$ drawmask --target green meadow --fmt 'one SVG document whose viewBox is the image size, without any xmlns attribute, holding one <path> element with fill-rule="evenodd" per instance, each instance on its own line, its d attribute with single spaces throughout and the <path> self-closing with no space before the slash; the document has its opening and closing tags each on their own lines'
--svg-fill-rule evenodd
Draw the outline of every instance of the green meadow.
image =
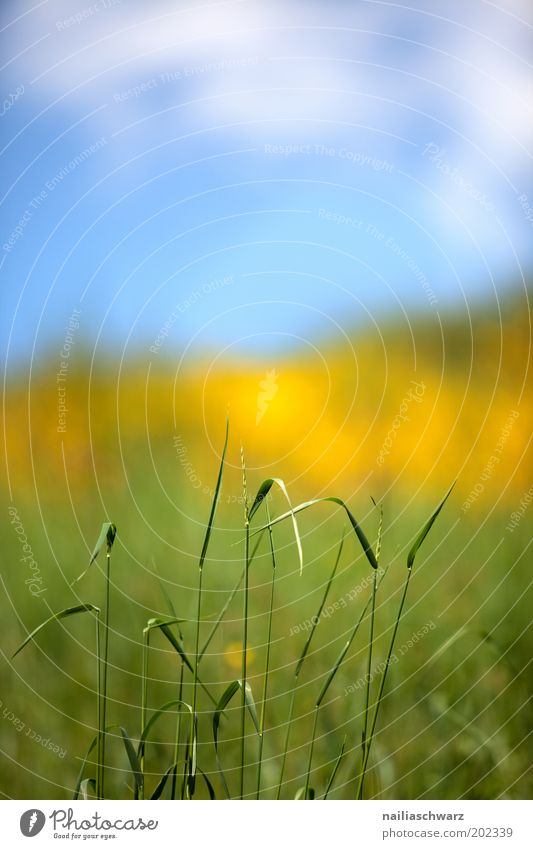
<svg viewBox="0 0 533 849">
<path fill-rule="evenodd" d="M 529 492 L 527 488 L 527 410 L 516 394 L 496 395 L 478 363 L 467 395 L 486 400 L 494 420 L 475 448 L 464 429 L 452 443 L 453 457 L 434 444 L 439 463 L 433 476 L 422 474 L 431 457 L 431 441 L 413 403 L 410 421 L 392 449 L 388 477 L 368 474 L 405 392 L 399 332 L 397 359 L 389 348 L 392 393 L 373 428 L 369 467 L 358 457 L 359 477 L 351 477 L 342 449 L 327 442 L 319 470 L 305 476 L 318 435 L 301 440 L 290 461 L 272 448 L 285 437 L 288 412 L 271 405 L 272 428 L 263 454 L 255 424 L 256 376 L 250 391 L 253 424 L 246 430 L 247 403 L 230 405 L 228 445 L 220 487 L 216 489 L 224 442 L 224 375 L 208 400 L 206 427 L 186 375 L 185 403 L 171 404 L 162 425 L 151 427 L 154 404 L 137 405 L 148 385 L 138 364 L 124 369 L 119 386 L 113 361 L 92 378 L 89 408 L 84 406 L 88 369 L 81 351 L 70 387 L 70 432 L 57 436 L 53 358 L 37 373 L 30 396 L 20 380 L 8 387 L 6 488 L 2 500 L 2 589 L 1 792 L 5 798 L 210 798 L 314 799 L 523 798 L 531 797 L 531 605 Z M 431 374 L 439 371 L 438 346 L 427 333 L 425 378 L 429 394 L 436 390 Z M 450 406 L 460 364 L 451 358 L 437 403 Z M 92 607 L 50 622 L 13 658 L 18 647 L 47 617 L 80 605 Z M 515 311 L 510 307 L 507 359 L 519 344 Z M 278 379 L 305 380 L 307 363 L 298 371 L 289 361 Z M 476 338 L 490 340 L 492 318 L 479 315 Z M 274 521 L 304 502 L 330 496 L 346 502 L 320 501 L 294 515 Z M 498 441 L 512 409 L 520 412 L 499 450 Z M 431 528 L 426 526 L 456 478 L 457 483 Z M 263 480 L 280 476 L 287 485 L 266 487 L 254 502 Z M 116 533 L 98 540 L 105 522 L 116 524 Z M 312 391 L 304 418 L 314 416 Z M 24 400 L 34 416 L 28 426 Z M 349 442 L 349 421 L 340 435 Z M 268 409 L 261 427 L 268 435 Z"/>
</svg>

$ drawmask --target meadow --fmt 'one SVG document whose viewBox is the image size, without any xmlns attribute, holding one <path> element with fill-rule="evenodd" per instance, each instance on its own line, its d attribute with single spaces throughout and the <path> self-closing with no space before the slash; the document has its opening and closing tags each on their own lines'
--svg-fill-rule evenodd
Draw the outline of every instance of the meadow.
<svg viewBox="0 0 533 849">
<path fill-rule="evenodd" d="M 83 758 L 98 729 L 94 614 L 89 611 L 50 624 L 13 659 L 17 647 L 48 615 L 84 602 L 106 609 L 106 542 L 83 579 L 71 584 L 87 566 L 104 521 L 117 525 L 111 553 L 107 686 L 106 797 L 129 797 L 138 792 L 134 760 L 117 726 L 125 728 L 136 750 L 145 718 L 175 699 L 197 707 L 196 764 L 195 796 L 224 795 L 224 779 L 232 797 L 256 797 L 258 752 L 262 758 L 260 798 L 329 797 L 356 798 L 361 774 L 361 737 L 372 718 L 385 669 L 386 680 L 364 781 L 364 798 L 528 798 L 531 794 L 531 582 L 528 569 L 531 497 L 529 320 L 511 298 L 500 315 L 480 309 L 473 315 L 355 330 L 350 339 L 324 341 L 320 356 L 284 351 L 270 358 L 173 360 L 165 350 L 122 361 L 108 353 L 90 358 L 79 337 L 65 372 L 66 413 L 59 410 L 58 357 L 53 353 L 7 387 L 5 424 L 6 476 L 2 508 L 2 759 L 0 788 L 5 798 L 72 798 Z M 298 539 L 290 518 L 271 527 L 276 560 L 274 588 L 270 532 L 252 533 L 289 509 L 284 492 L 274 485 L 252 518 L 248 591 L 246 673 L 263 733 L 257 736 L 252 709 L 238 690 L 224 706 L 226 688 L 243 677 L 243 584 L 238 585 L 245 558 L 245 507 L 241 450 L 244 454 L 249 509 L 263 480 L 279 476 L 285 481 L 292 505 L 332 495 L 345 501 L 379 558 L 379 584 L 372 618 L 373 566 L 342 505 L 324 501 L 298 514 Z M 176 781 L 170 772 L 160 793 L 187 796 L 191 778 L 181 776 L 187 760 L 188 709 L 182 711 L 178 742 L 176 704 L 154 723 L 143 756 L 143 795 L 151 796 L 178 754 L 181 764 Z M 407 558 L 419 533 L 455 480 L 457 485 L 417 554 L 390 661 L 386 663 L 405 583 Z M 216 490 L 228 406 L 230 433 L 218 505 L 203 563 L 201 626 L 197 636 L 198 569 Z M 143 628 L 152 619 L 180 619 L 170 625 L 193 669 L 157 623 L 151 632 L 148 671 L 143 664 Z M 361 621 L 318 712 L 315 703 L 361 616 Z M 203 647 L 216 626 L 199 666 L 202 685 L 194 684 L 196 644 Z M 215 713 L 218 719 L 220 774 L 212 737 Z M 266 709 L 262 712 L 267 652 L 269 673 Z M 242 719 L 245 723 L 244 774 L 242 770 Z M 295 682 L 298 660 L 313 635 Z M 292 723 L 283 766 L 293 691 Z M 97 785 L 86 782 L 82 791 L 94 795 Z"/>
</svg>

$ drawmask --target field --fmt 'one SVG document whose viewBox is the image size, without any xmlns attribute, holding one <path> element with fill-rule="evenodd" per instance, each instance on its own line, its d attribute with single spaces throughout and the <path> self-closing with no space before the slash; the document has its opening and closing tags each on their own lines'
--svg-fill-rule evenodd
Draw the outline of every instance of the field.
<svg viewBox="0 0 533 849">
<path fill-rule="evenodd" d="M 286 350 L 271 357 L 175 359 L 164 348 L 124 362 L 109 354 L 91 360 L 78 338 L 64 367 L 55 352 L 7 386 L 5 424 L 6 487 L 2 507 L 2 759 L 0 790 L 5 798 L 72 798 L 82 758 L 97 730 L 95 628 L 90 616 L 73 616 L 50 625 L 13 660 L 11 656 L 30 631 L 51 614 L 84 601 L 105 608 L 105 551 L 77 585 L 69 585 L 86 567 L 104 521 L 117 524 L 111 564 L 107 722 L 125 727 L 135 742 L 141 734 L 143 629 L 150 618 L 171 616 L 167 595 L 180 620 L 186 655 L 194 660 L 198 565 L 212 503 L 228 414 L 230 434 L 220 498 L 204 566 L 200 642 L 204 642 L 243 570 L 245 534 L 241 455 L 243 445 L 250 502 L 265 478 L 284 478 L 292 504 L 326 496 L 343 498 L 376 548 L 381 504 L 384 512 L 380 564 L 386 572 L 377 592 L 369 700 L 375 702 L 405 580 L 407 554 L 417 534 L 456 479 L 456 486 L 418 554 L 387 677 L 365 782 L 365 798 L 530 798 L 533 790 L 531 732 L 531 496 L 529 315 L 510 297 L 501 315 L 480 309 L 465 320 L 457 317 L 355 329 L 350 338 L 323 340 L 319 353 Z M 328 798 L 355 797 L 365 711 L 370 614 L 368 609 L 318 713 L 316 740 L 307 778 L 316 697 L 372 593 L 372 568 L 341 506 L 325 502 L 298 514 L 304 569 L 290 520 L 273 526 L 276 566 L 271 637 L 268 641 L 272 570 L 268 533 L 263 533 L 249 571 L 247 679 L 260 709 L 267 647 L 270 655 L 262 755 L 261 799 L 277 795 L 296 665 L 325 592 L 343 538 L 341 557 L 298 680 L 281 797 L 292 798 L 307 785 L 322 797 L 337 766 Z M 229 683 L 242 677 L 243 589 L 239 587 L 200 663 L 201 681 L 218 701 Z M 148 712 L 177 697 L 183 659 L 162 633 L 153 633 L 149 663 Z M 183 757 L 186 716 L 176 750 L 176 713 L 172 710 L 155 725 L 145 754 L 145 794 L 151 795 L 177 752 Z M 239 796 L 242 715 L 239 694 L 227 707 L 219 729 L 221 759 L 231 795 Z M 222 798 L 223 784 L 215 759 L 212 728 L 214 705 L 198 686 L 198 763 Z M 133 795 L 132 767 L 119 734 L 107 740 L 106 796 Z M 259 738 L 246 714 L 245 796 L 255 797 Z M 288 509 L 283 493 L 274 487 L 252 521 L 252 531 Z M 193 702 L 193 674 L 184 668 L 182 701 Z M 207 795 L 207 783 L 197 780 L 196 795 Z"/>
</svg>

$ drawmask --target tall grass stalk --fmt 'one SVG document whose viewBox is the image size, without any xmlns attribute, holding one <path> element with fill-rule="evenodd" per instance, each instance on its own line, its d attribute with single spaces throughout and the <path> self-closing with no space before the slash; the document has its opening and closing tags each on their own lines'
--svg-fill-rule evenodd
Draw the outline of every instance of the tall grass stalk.
<svg viewBox="0 0 533 849">
<path fill-rule="evenodd" d="M 174 754 L 170 795 L 171 800 L 175 800 L 177 787 L 177 773 L 179 762 L 179 747 L 181 732 L 181 722 L 182 712 L 179 707 L 176 712 L 176 724 Z M 154 558 L 152 558 L 152 563 L 156 573 L 161 592 L 166 603 L 170 615 L 176 622 L 179 622 L 174 605 L 159 574 Z M 180 655 L 180 669 L 178 689 L 178 701 L 183 703 L 183 695 L 185 664 L 184 656 Z M 183 635 L 178 626 L 178 631 L 181 642 L 183 646 Z"/>
<path fill-rule="evenodd" d="M 344 543 L 344 533 L 343 533 L 335 561 L 315 617 L 311 620 L 312 625 L 300 656 L 296 665 L 289 708 L 289 712 L 285 736 L 281 767 L 276 796 L 277 801 L 280 799 L 284 775 L 293 720 L 295 697 L 299 675 L 306 657 L 317 626 L 328 596 L 333 580 L 336 574 L 341 557 Z"/>
<path fill-rule="evenodd" d="M 99 611 L 96 614 L 96 645 L 97 667 L 96 680 L 97 684 L 96 688 L 97 712 L 97 737 L 98 741 L 97 750 L 96 781 L 96 790 L 95 794 L 97 799 L 102 799 L 101 775 L 102 753 L 101 747 L 102 741 L 102 704 L 101 681 L 101 657 L 100 634 L 100 629 L 101 625 Z"/>
<path fill-rule="evenodd" d="M 172 776 L 170 796 L 172 800 L 176 800 L 177 780 L 177 775 L 179 760 L 179 750 L 181 727 L 181 709 L 178 707 L 177 712 L 175 737 L 174 752 L 174 764 L 172 772 Z M 180 702 L 183 701 L 184 669 L 184 664 L 182 660 L 180 662 L 180 674 L 178 692 L 178 698 Z"/>
<path fill-rule="evenodd" d="M 141 699 L 141 738 L 146 726 L 147 704 L 148 674 L 148 665 L 149 643 L 150 629 L 146 627 L 143 631 L 142 664 Z M 144 773 L 144 748 L 140 758 L 141 771 Z"/>
<path fill-rule="evenodd" d="M 383 697 L 387 674 L 389 669 L 396 637 L 412 573 L 412 568 L 418 551 L 447 500 L 455 484 L 452 484 L 444 498 L 418 534 L 408 554 L 407 561 L 407 574 L 394 627 L 375 705 L 369 734 L 365 746 L 356 792 L 356 799 L 362 800 L 363 796 L 364 782 L 368 764 L 371 746 Z"/>
<path fill-rule="evenodd" d="M 381 547 L 382 517 L 381 511 L 376 548 L 376 567 L 372 571 L 372 591 L 371 596 L 364 607 L 348 639 L 342 649 L 323 686 L 315 704 L 315 715 L 311 740 L 304 799 L 308 798 L 310 776 L 312 765 L 312 758 L 315 741 L 319 709 L 326 694 L 351 645 L 366 614 L 369 604 L 371 604 L 370 631 L 368 657 L 368 668 L 370 673 L 374 627 L 375 604 L 378 582 L 378 570 L 377 566 Z M 368 690 L 370 674 L 369 674 L 367 680 L 366 706 L 365 717 L 368 710 L 369 690 Z"/>
<path fill-rule="evenodd" d="M 368 739 L 364 746 L 361 770 L 357 788 L 356 797 L 360 801 L 363 797 L 363 789 L 365 776 L 371 747 L 384 690 L 387 674 L 390 664 L 397 632 L 403 609 L 412 571 L 409 567 L 398 611 L 395 622 L 384 669 L 382 676 L 375 706 Z"/>
<path fill-rule="evenodd" d="M 232 602 L 236 596 L 244 580 L 245 574 L 245 569 L 243 569 L 239 578 L 230 593 L 210 631 L 200 652 L 199 659 L 201 660 L 220 626 Z M 249 558 L 250 564 L 253 562 L 256 553 L 263 538 L 264 530 L 259 536 Z"/>
<path fill-rule="evenodd" d="M 240 740 L 241 756 L 240 783 L 240 799 L 244 798 L 245 749 L 246 721 L 246 712 L 247 708 L 246 701 L 247 667 L 248 623 L 249 579 L 249 548 L 250 530 L 246 473 L 243 450 L 241 445 L 241 461 L 243 480 L 243 491 L 245 538 L 244 569 L 243 625 L 242 650 L 241 677 L 242 687 Z"/>
<path fill-rule="evenodd" d="M 200 633 L 202 598 L 203 569 L 213 525 L 220 492 L 225 458 L 228 443 L 229 429 L 229 422 L 226 418 L 225 436 L 217 480 L 213 497 L 210 514 L 199 562 L 195 642 L 193 677 L 192 704 L 189 739 L 191 743 L 187 757 L 188 772 L 191 779 L 188 783 L 188 795 L 192 796 L 194 789 L 194 777 L 192 777 L 192 743 L 194 735 L 197 712 L 198 668 L 200 660 L 199 650 L 200 646 Z"/>
<path fill-rule="evenodd" d="M 270 599 L 267 632 L 265 664 L 261 702 L 260 724 L 259 722 L 260 733 L 258 751 L 258 759 L 256 799 L 260 798 L 262 764 L 264 741 L 264 734 L 266 706 L 268 691 L 268 685 L 272 628 L 273 611 L 276 571 L 276 561 L 272 535 L 272 530 L 269 526 L 269 539 L 272 564 L 272 571 L 270 593 Z M 267 506 L 267 515 L 270 520 L 269 510 Z"/>
<path fill-rule="evenodd" d="M 309 800 L 309 795 L 310 777 L 312 766 L 312 761 L 316 737 L 319 709 L 320 705 L 315 705 L 313 725 L 309 750 L 308 763 L 307 767 L 306 778 L 303 796 L 303 800 Z"/>
<path fill-rule="evenodd" d="M 101 740 L 101 769 L 100 786 L 102 798 L 105 798 L 105 774 L 106 740 L 107 692 L 108 670 L 109 632 L 110 608 L 110 549 L 108 548 L 106 555 L 106 584 L 104 618 L 104 635 L 103 658 L 103 668 L 102 673 L 103 677 L 102 688 L 102 717 Z"/>
<path fill-rule="evenodd" d="M 361 740 L 362 761 L 364 760 L 366 748 L 366 744 L 370 703 L 370 695 L 372 671 L 372 659 L 374 636 L 375 614 L 377 587 L 377 568 L 373 573 L 371 601 L 371 611 L 370 618 L 366 681 L 364 719 Z M 383 524 L 383 508 L 380 504 L 380 515 L 375 553 L 377 562 L 379 563 L 381 548 L 381 539 Z"/>
<path fill-rule="evenodd" d="M 327 800 L 329 793 L 330 793 L 338 771 L 344 755 L 347 739 L 347 735 L 345 735 L 343 741 L 342 747 L 340 752 L 335 762 L 334 767 L 327 785 L 325 793 L 323 799 Z"/>
</svg>

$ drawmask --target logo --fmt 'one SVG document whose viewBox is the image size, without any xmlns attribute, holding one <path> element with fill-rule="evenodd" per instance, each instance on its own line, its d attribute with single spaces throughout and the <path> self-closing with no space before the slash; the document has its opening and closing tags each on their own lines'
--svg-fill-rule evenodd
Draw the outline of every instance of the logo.
<svg viewBox="0 0 533 849">
<path fill-rule="evenodd" d="M 45 813 L 37 809 L 30 809 L 23 813 L 20 819 L 20 829 L 23 835 L 27 837 L 32 837 L 40 833 L 46 821 Z"/>
</svg>

